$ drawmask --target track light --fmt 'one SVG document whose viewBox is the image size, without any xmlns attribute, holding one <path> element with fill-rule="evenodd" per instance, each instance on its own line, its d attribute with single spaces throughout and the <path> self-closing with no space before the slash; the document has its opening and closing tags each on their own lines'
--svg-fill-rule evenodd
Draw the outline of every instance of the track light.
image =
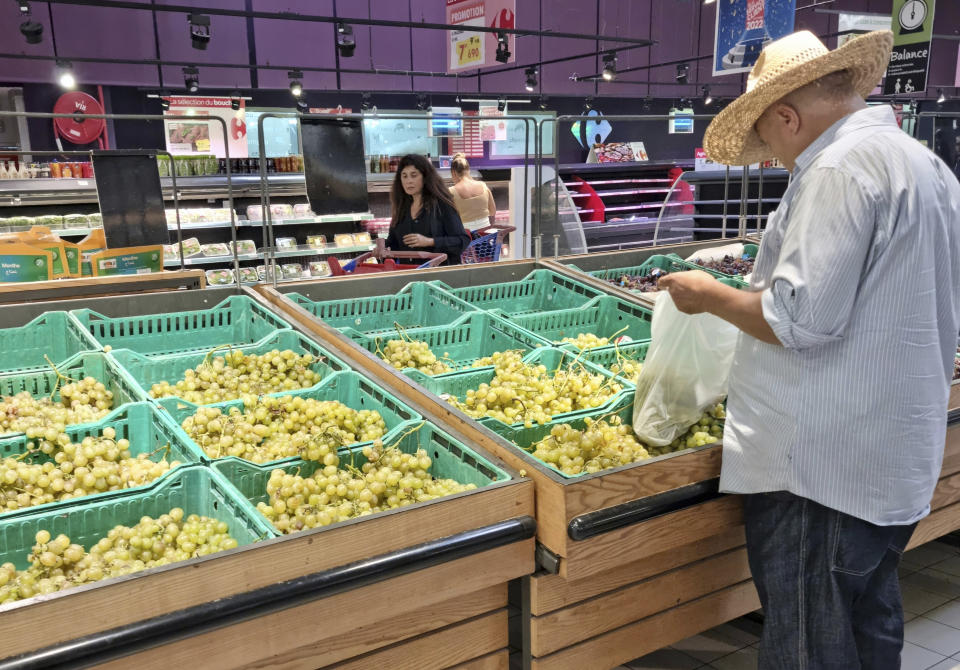
<svg viewBox="0 0 960 670">
<path fill-rule="evenodd" d="M 195 93 L 199 91 L 199 72 L 197 68 L 192 66 L 181 68 L 184 76 L 185 87 L 189 93 Z"/>
<path fill-rule="evenodd" d="M 526 78 L 525 87 L 528 92 L 533 92 L 536 88 L 538 84 L 537 75 L 537 67 L 529 67 L 525 69 Z"/>
<path fill-rule="evenodd" d="M 418 94 L 417 99 L 417 109 L 421 111 L 426 110 L 428 106 L 427 97 L 425 94 Z"/>
<path fill-rule="evenodd" d="M 210 17 L 207 15 L 195 13 L 188 14 L 189 29 L 192 48 L 200 50 L 206 50 L 211 38 L 210 21 Z"/>
<path fill-rule="evenodd" d="M 685 63 L 677 64 L 677 69 L 676 80 L 678 83 L 685 84 L 688 82 L 689 64 Z"/>
<path fill-rule="evenodd" d="M 361 98 L 361 109 L 364 111 L 368 110 L 372 107 L 371 102 L 372 97 L 369 92 L 363 92 Z"/>
<path fill-rule="evenodd" d="M 704 105 L 707 106 L 711 105 L 713 103 L 713 99 L 711 95 L 710 85 L 705 85 L 702 87 L 703 101 Z"/>
<path fill-rule="evenodd" d="M 242 96 L 241 92 L 239 90 L 235 90 L 230 93 L 231 101 L 231 108 L 236 111 L 240 109 L 241 106 Z"/>
<path fill-rule="evenodd" d="M 643 99 L 642 108 L 642 112 L 650 112 L 652 108 L 653 99 L 650 95 Z"/>
<path fill-rule="evenodd" d="M 539 103 L 539 108 L 542 110 L 546 110 L 548 107 L 548 97 L 546 96 L 540 96 Z"/>
<path fill-rule="evenodd" d="M 356 44 L 353 28 L 351 25 L 342 22 L 338 22 L 336 26 L 337 33 L 336 36 L 336 42 L 340 57 L 351 57 L 354 55 Z"/>
<path fill-rule="evenodd" d="M 67 61 L 57 61 L 58 82 L 62 88 L 69 89 L 74 89 L 76 86 L 76 79 L 74 75 L 71 63 Z"/>
<path fill-rule="evenodd" d="M 290 80 L 289 87 L 291 94 L 295 97 L 299 98 L 303 92 L 303 88 L 302 84 L 303 74 L 301 70 L 293 70 L 288 72 L 288 76 Z"/>
<path fill-rule="evenodd" d="M 506 108 L 507 102 L 505 98 L 501 96 L 498 100 L 498 106 L 497 104 L 498 110 L 499 112 L 503 112 Z"/>
<path fill-rule="evenodd" d="M 503 63 L 507 63 L 512 55 L 508 48 L 508 38 L 506 33 L 502 31 L 497 31 L 497 38 L 498 42 L 495 57 L 498 62 Z"/>
<path fill-rule="evenodd" d="M 614 52 L 609 52 L 603 56 L 604 66 L 602 72 L 602 78 L 607 81 L 612 81 L 616 76 L 616 68 L 617 58 Z"/>
<path fill-rule="evenodd" d="M 308 103 L 302 99 L 298 99 L 296 103 L 297 108 L 301 113 L 305 113 L 308 109 Z"/>
<path fill-rule="evenodd" d="M 587 115 L 593 108 L 593 104 L 594 100 L 592 97 L 587 97 L 584 102 L 583 109 L 583 115 Z"/>
<path fill-rule="evenodd" d="M 165 94 L 161 94 L 160 101 L 161 107 L 163 111 L 169 110 L 170 106 L 170 102 L 168 98 L 162 96 Z"/>
<path fill-rule="evenodd" d="M 941 88 L 939 89 L 938 90 L 938 95 L 937 104 L 942 104 L 946 101 L 946 97 L 944 93 L 942 88 Z"/>
<path fill-rule="evenodd" d="M 27 20 L 21 23 L 19 27 L 21 33 L 28 44 L 36 44 L 42 41 L 43 26 L 39 23 L 29 19 L 31 12 L 30 3 L 24 0 L 19 0 L 18 5 L 20 15 Z"/>
</svg>

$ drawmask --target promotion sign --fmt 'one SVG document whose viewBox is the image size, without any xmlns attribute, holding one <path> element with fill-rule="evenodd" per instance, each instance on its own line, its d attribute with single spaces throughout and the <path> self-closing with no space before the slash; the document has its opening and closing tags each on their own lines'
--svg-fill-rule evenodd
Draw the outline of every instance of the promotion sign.
<svg viewBox="0 0 960 670">
<path fill-rule="evenodd" d="M 496 33 L 486 32 L 480 33 L 467 30 L 468 26 L 481 26 L 511 29 L 516 28 L 516 0 L 446 0 L 446 24 L 464 26 L 464 30 L 449 30 L 449 52 L 447 72 L 453 72 L 497 65 L 498 38 Z M 506 62 L 515 62 L 516 36 L 508 33 L 505 47 L 510 54 Z"/>
<path fill-rule="evenodd" d="M 240 107 L 237 111 L 232 108 L 234 100 L 228 97 L 174 96 L 164 97 L 171 104 L 165 114 L 182 117 L 182 120 L 164 120 L 166 147 L 172 155 L 213 154 L 221 158 L 226 158 L 222 124 L 208 120 L 215 116 L 223 119 L 226 124 L 230 158 L 244 158 L 248 156 L 247 135 L 245 119 L 245 101 L 240 100 Z"/>
<path fill-rule="evenodd" d="M 718 0 L 713 71 L 714 76 L 746 72 L 751 70 L 764 46 L 770 42 L 793 32 L 796 0 Z"/>
<path fill-rule="evenodd" d="M 858 35 L 881 30 L 891 30 L 891 16 L 875 14 L 864 14 L 841 12 L 838 16 L 838 30 L 837 47 L 841 46 Z"/>
<path fill-rule="evenodd" d="M 883 93 L 887 95 L 909 94 L 926 89 L 926 81 L 929 63 L 935 0 L 893 0 L 892 27 L 894 34 L 894 45 L 886 73 L 884 84 Z"/>
</svg>

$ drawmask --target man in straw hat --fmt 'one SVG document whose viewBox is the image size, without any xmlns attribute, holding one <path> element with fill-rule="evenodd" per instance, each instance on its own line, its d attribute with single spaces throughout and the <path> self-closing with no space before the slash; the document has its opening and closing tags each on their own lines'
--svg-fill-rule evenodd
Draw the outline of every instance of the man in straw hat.
<svg viewBox="0 0 960 670">
<path fill-rule="evenodd" d="M 748 556 L 765 615 L 760 654 L 760 668 L 898 668 L 904 625 L 896 567 L 918 520 L 926 516 L 941 466 L 948 398 L 960 316 L 960 187 L 941 160 L 899 129 L 890 106 L 867 107 L 864 100 L 881 79 L 893 48 L 890 31 L 867 33 L 830 52 L 813 34 L 804 30 L 766 46 L 748 78 L 747 92 L 718 114 L 705 133 L 706 154 L 720 163 L 743 165 L 778 157 L 793 175 L 776 213 L 770 214 L 748 291 L 729 288 L 700 271 L 672 274 L 659 281 L 683 312 L 713 312 L 741 329 L 729 383 L 728 414 L 723 443 L 722 491 L 743 494 Z"/>
</svg>

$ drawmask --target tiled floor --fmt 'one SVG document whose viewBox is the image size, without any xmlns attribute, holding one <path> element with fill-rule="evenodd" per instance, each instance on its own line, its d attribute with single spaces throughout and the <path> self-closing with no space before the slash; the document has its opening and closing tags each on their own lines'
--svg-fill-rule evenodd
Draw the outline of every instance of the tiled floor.
<svg viewBox="0 0 960 670">
<path fill-rule="evenodd" d="M 960 548 L 943 543 L 932 543 L 906 553 L 900 569 L 906 623 L 904 648 L 901 658 L 902 670 L 960 670 Z M 740 619 L 690 638 L 621 666 L 615 670 L 756 670 L 760 627 L 748 619 Z"/>
</svg>

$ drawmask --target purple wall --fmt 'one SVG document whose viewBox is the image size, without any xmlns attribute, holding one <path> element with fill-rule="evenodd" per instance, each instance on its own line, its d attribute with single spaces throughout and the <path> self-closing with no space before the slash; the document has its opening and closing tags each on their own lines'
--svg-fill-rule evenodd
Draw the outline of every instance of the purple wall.
<svg viewBox="0 0 960 670">
<path fill-rule="evenodd" d="M 540 82 L 543 94 L 572 96 L 659 97 L 698 96 L 701 84 L 710 84 L 715 96 L 734 96 L 742 90 L 743 76 L 711 77 L 709 55 L 712 50 L 716 4 L 704 6 L 700 0 L 517 0 L 518 26 L 524 28 L 657 39 L 657 45 L 622 52 L 618 61 L 621 69 L 704 56 L 691 63 L 689 87 L 674 86 L 675 64 L 624 74 L 621 79 L 654 84 L 573 82 L 570 74 L 595 74 L 603 65 L 596 55 L 542 67 Z M 330 24 L 212 16 L 213 38 L 207 51 L 192 50 L 184 14 L 157 12 L 160 59 L 197 63 L 203 88 L 252 88 L 250 69 L 203 67 L 203 63 L 249 63 L 254 45 L 257 63 L 289 66 L 337 67 L 333 28 Z M 0 53 L 52 55 L 51 32 L 55 33 L 60 58 L 107 57 L 141 60 L 157 57 L 150 0 L 141 0 L 145 10 L 117 9 L 32 2 L 34 19 L 45 25 L 43 43 L 28 46 L 19 33 L 16 3 L 0 2 Z M 355 26 L 358 47 L 354 58 L 340 60 L 341 67 L 407 69 L 443 72 L 446 53 L 445 32 L 420 29 Z M 524 93 L 523 69 L 501 72 L 492 67 L 479 77 L 453 78 L 341 73 L 341 90 L 485 93 Z M 444 0 L 251 0 L 254 10 L 369 18 L 368 5 L 376 18 L 436 22 L 444 22 Z M 156 87 L 161 84 L 156 66 L 137 64 L 74 64 L 80 83 Z M 568 39 L 527 37 L 516 40 L 517 65 L 568 55 L 592 52 L 614 45 Z M 0 83 L 52 82 L 54 63 L 0 58 Z M 934 40 L 929 95 L 939 86 L 953 87 L 959 41 L 942 39 Z M 941 0 L 937 9 L 935 33 L 955 35 L 960 31 L 960 1 Z M 797 13 L 797 26 L 824 35 L 837 31 L 837 16 L 806 9 Z M 890 0 L 839 0 L 826 6 L 830 10 L 890 12 Z M 337 73 L 306 73 L 304 84 L 310 90 L 337 90 Z M 288 82 L 285 71 L 260 70 L 258 87 L 285 89 Z M 163 2 L 244 9 L 245 0 L 156 0 Z M 183 87 L 180 66 L 163 67 L 163 84 L 171 88 Z M 798 5 L 811 4 L 813 0 L 798 0 Z M 52 9 L 53 32 L 48 17 Z"/>
</svg>

